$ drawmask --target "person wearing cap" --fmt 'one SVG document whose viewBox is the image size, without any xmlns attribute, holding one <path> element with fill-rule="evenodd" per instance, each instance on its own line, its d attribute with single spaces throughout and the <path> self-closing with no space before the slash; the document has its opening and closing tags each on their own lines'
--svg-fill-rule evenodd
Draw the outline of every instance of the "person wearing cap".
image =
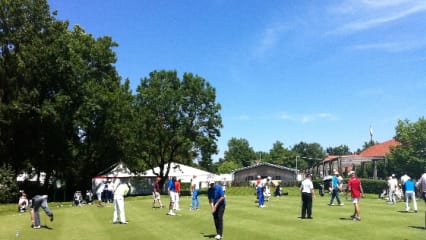
<svg viewBox="0 0 426 240">
<path fill-rule="evenodd" d="M 398 182 L 396 178 L 395 174 L 392 174 L 389 180 L 388 180 L 389 198 L 389 203 L 394 205 L 395 203 L 396 205 L 396 193 L 398 186 Z"/>
<path fill-rule="evenodd" d="M 131 187 L 130 183 L 121 183 L 113 190 L 114 194 L 114 195 L 113 199 L 114 203 L 113 224 L 127 224 L 128 222 L 126 221 L 124 203 L 124 198 L 129 192 Z M 118 219 L 119 217 L 120 221 Z"/>
<path fill-rule="evenodd" d="M 257 176 L 256 185 L 256 189 L 258 202 L 258 206 L 259 208 L 263 208 L 265 207 L 264 202 L 263 184 L 263 182 L 260 175 Z"/>
<path fill-rule="evenodd" d="M 199 182 L 196 175 L 194 175 L 191 181 L 191 187 L 190 187 L 192 199 L 191 206 L 190 210 L 198 210 L 199 208 Z"/>
<path fill-rule="evenodd" d="M 334 177 L 333 175 L 331 181 L 332 195 L 329 204 L 329 206 L 334 206 L 334 199 L 336 199 L 339 206 L 343 206 L 345 204 L 341 203 L 341 201 L 339 195 L 339 181 L 338 179 L 339 175 L 338 171 L 335 170 L 334 173 Z"/>
<path fill-rule="evenodd" d="M 170 200 L 169 207 L 169 213 L 168 211 L 167 215 L 174 216 L 176 215 L 173 210 L 174 210 L 174 205 L 176 198 L 176 192 L 175 185 L 176 177 L 171 177 L 173 178 L 169 180 L 168 185 L 168 192 Z"/>
<path fill-rule="evenodd" d="M 153 188 L 153 193 L 152 191 L 153 199 L 152 208 L 155 208 L 155 203 L 158 202 L 160 208 L 163 208 L 164 206 L 161 200 L 160 189 L 159 183 L 160 179 L 160 177 L 156 177 L 154 183 L 152 184 Z"/>
<path fill-rule="evenodd" d="M 359 206 L 360 198 L 364 196 L 364 192 L 362 186 L 361 180 L 360 179 L 356 177 L 356 175 L 354 171 L 350 171 L 348 175 L 350 176 L 350 180 L 348 182 L 348 190 L 351 192 L 352 202 L 354 205 L 354 214 L 350 217 L 355 221 L 359 221 L 361 220 L 360 213 L 360 208 Z"/>
<path fill-rule="evenodd" d="M 219 184 L 215 184 L 215 182 L 211 180 L 209 182 L 208 197 L 209 203 L 211 207 L 211 210 L 213 217 L 216 230 L 216 234 L 215 239 L 221 239 L 223 236 L 223 218 L 225 210 L 226 203 L 225 196 L 223 189 Z"/>
<path fill-rule="evenodd" d="M 302 197 L 301 219 L 305 219 L 307 215 L 307 219 L 312 219 L 312 204 L 315 193 L 311 174 L 306 174 L 304 179 L 301 184 L 300 189 Z"/>
</svg>

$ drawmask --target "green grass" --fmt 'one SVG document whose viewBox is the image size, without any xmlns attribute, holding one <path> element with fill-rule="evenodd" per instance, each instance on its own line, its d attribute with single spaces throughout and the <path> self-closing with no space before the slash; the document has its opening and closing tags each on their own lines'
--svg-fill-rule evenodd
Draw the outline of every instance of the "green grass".
<svg viewBox="0 0 426 240">
<path fill-rule="evenodd" d="M 353 212 L 353 207 L 350 201 L 342 198 L 345 206 L 328 206 L 329 196 L 319 197 L 314 198 L 313 220 L 300 220 L 300 198 L 296 189 L 288 189 L 289 195 L 279 198 L 273 198 L 266 204 L 267 208 L 261 209 L 257 208 L 254 202 L 255 196 L 249 191 L 239 190 L 230 188 L 227 192 L 227 204 L 225 215 L 224 238 L 234 240 L 243 239 L 322 239 L 326 240 L 333 239 L 425 239 L 426 232 L 423 228 L 425 223 L 425 205 L 422 201 L 418 201 L 419 213 L 403 213 L 404 203 L 400 202 L 396 205 L 387 205 L 384 200 L 378 200 L 373 195 L 361 200 L 361 210 L 362 222 L 356 222 L 348 219 Z M 38 239 L 71 240 L 98 239 L 102 240 L 113 239 L 181 239 L 185 240 L 198 239 L 210 239 L 215 233 L 213 221 L 207 205 L 206 195 L 200 196 L 201 210 L 197 211 L 189 211 L 190 197 L 182 197 L 181 202 L 182 211 L 178 212 L 178 216 L 171 217 L 166 215 L 168 209 L 151 209 L 151 197 L 131 197 L 126 199 L 125 203 L 128 225 L 112 225 L 113 204 L 102 209 L 92 205 L 79 207 L 71 207 L 71 203 L 67 203 L 62 207 L 58 207 L 59 203 L 48 203 L 55 216 L 54 222 L 49 222 L 43 211 L 41 214 L 42 224 L 47 224 L 49 228 L 44 228 L 36 230 L 30 228 L 29 213 L 17 214 L 15 205 L 0 205 L 0 239 L 15 239 L 16 229 L 20 232 L 19 239 Z M 162 202 L 168 203 L 167 196 L 162 196 Z M 235 191 L 244 194 L 237 196 Z"/>
</svg>

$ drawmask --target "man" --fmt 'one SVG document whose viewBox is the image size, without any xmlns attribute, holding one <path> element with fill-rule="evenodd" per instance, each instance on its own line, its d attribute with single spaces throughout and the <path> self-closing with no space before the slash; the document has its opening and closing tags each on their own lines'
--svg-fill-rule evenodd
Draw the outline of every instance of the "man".
<svg viewBox="0 0 426 240">
<path fill-rule="evenodd" d="M 175 185 L 176 177 L 171 177 L 173 178 L 169 180 L 168 185 L 168 192 L 170 200 L 169 209 L 168 215 L 173 216 L 175 216 L 175 213 L 173 212 L 175 199 L 176 199 L 175 195 L 176 195 L 175 189 Z"/>
<path fill-rule="evenodd" d="M 312 201 L 315 194 L 311 174 L 306 174 L 305 178 L 302 182 L 300 188 L 300 189 L 302 196 L 302 205 L 301 218 L 304 219 L 306 218 L 306 214 L 308 219 L 312 219 Z"/>
<path fill-rule="evenodd" d="M 354 171 L 350 171 L 349 173 L 350 179 L 348 183 L 348 190 L 351 192 L 352 202 L 354 205 L 354 214 L 350 217 L 355 221 L 359 221 L 361 220 L 360 213 L 360 209 L 359 204 L 361 196 L 362 197 L 364 197 L 364 192 L 362 186 L 361 179 L 357 178 Z"/>
<path fill-rule="evenodd" d="M 258 175 L 257 178 L 256 183 L 256 187 L 258 202 L 258 206 L 259 208 L 263 208 L 265 207 L 264 202 L 263 184 L 263 181 L 260 175 Z"/>
<path fill-rule="evenodd" d="M 40 224 L 40 216 L 39 211 L 40 207 L 43 209 L 47 216 L 49 216 L 50 221 L 53 221 L 53 214 L 49 208 L 47 202 L 48 195 L 36 195 L 31 199 L 30 204 L 30 209 L 31 207 L 30 213 L 32 225 L 30 226 L 35 229 L 39 229 L 41 228 Z"/>
<path fill-rule="evenodd" d="M 422 197 L 425 203 L 426 203 L 426 173 L 423 173 L 421 177 L 416 184 L 417 187 L 420 191 L 422 195 Z"/>
<path fill-rule="evenodd" d="M 210 182 L 209 180 L 208 198 L 214 220 L 216 230 L 216 234 L 215 239 L 221 239 L 223 236 L 223 217 L 226 205 L 225 196 L 222 186 L 215 184 L 215 182 L 211 180 Z"/>
<path fill-rule="evenodd" d="M 175 181 L 175 197 L 174 210 L 179 211 L 181 210 L 180 207 L 179 203 L 180 201 L 181 182 L 181 180 L 179 179 Z"/>
<path fill-rule="evenodd" d="M 395 174 L 392 174 L 388 181 L 389 197 L 389 203 L 394 205 L 395 203 L 396 205 L 396 193 L 398 186 L 398 182 Z"/>
<path fill-rule="evenodd" d="M 160 178 L 161 177 L 156 177 L 154 182 L 153 185 L 153 193 L 152 191 L 153 199 L 152 208 L 155 208 L 155 203 L 158 202 L 160 208 L 163 208 L 164 206 L 161 201 L 160 188 L 159 184 Z"/>
<path fill-rule="evenodd" d="M 119 223 L 123 224 L 127 224 L 128 222 L 126 221 L 124 205 L 124 197 L 127 196 L 130 191 L 131 187 L 131 183 L 121 183 L 114 189 L 113 187 L 113 192 L 114 198 L 113 196 L 114 208 L 113 223 L 115 224 Z M 118 221 L 118 216 L 120 219 L 120 221 Z"/>
<path fill-rule="evenodd" d="M 198 210 L 199 208 L 199 197 L 198 199 L 199 191 L 199 182 L 196 175 L 194 175 L 191 181 L 191 190 L 192 202 L 190 211 L 191 210 Z"/>
<path fill-rule="evenodd" d="M 124 205 L 124 198 L 129 192 L 131 187 L 130 183 L 124 184 L 126 183 L 121 183 L 115 188 L 114 193 L 114 199 L 113 197 L 114 205 L 113 224 L 127 224 L 128 222 L 126 221 Z M 120 217 L 120 221 L 119 222 L 118 217 Z"/>
<path fill-rule="evenodd" d="M 418 210 L 417 205 L 415 193 L 415 185 L 414 181 L 410 178 L 404 182 L 405 201 L 405 208 L 406 212 L 408 212 L 410 211 L 409 202 L 410 198 L 413 203 L 414 212 L 417 213 Z"/>
<path fill-rule="evenodd" d="M 97 206 L 99 207 L 103 207 L 104 205 L 102 203 L 102 194 L 104 191 L 105 187 L 105 183 L 103 182 L 101 182 L 98 186 L 97 190 L 96 191 L 97 200 L 98 204 Z"/>
<path fill-rule="evenodd" d="M 339 195 L 339 178 L 338 180 L 339 175 L 338 171 L 335 170 L 334 173 L 334 177 L 333 175 L 331 181 L 332 195 L 330 201 L 329 206 L 334 206 L 334 201 L 335 197 L 339 206 L 343 206 L 345 204 L 341 203 L 341 201 Z"/>
</svg>

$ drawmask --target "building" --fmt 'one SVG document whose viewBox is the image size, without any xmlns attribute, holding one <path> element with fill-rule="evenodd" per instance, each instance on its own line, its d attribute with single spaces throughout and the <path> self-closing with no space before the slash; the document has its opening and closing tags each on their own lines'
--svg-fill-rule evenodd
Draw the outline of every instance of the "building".
<svg viewBox="0 0 426 240">
<path fill-rule="evenodd" d="M 297 179 L 296 174 L 296 169 L 284 167 L 279 165 L 276 165 L 266 162 L 234 170 L 233 173 L 233 182 L 247 182 L 256 180 L 257 176 L 261 176 L 263 179 L 269 176 L 275 181 L 293 181 Z"/>
</svg>

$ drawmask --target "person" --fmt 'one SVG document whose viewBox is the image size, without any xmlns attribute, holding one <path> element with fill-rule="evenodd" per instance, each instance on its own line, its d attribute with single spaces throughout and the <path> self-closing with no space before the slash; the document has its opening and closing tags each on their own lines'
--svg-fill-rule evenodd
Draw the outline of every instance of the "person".
<svg viewBox="0 0 426 240">
<path fill-rule="evenodd" d="M 181 180 L 179 179 L 175 181 L 175 197 L 174 210 L 179 211 L 181 210 L 179 204 L 180 198 L 181 184 Z"/>
<path fill-rule="evenodd" d="M 420 191 L 420 192 L 422 195 L 422 197 L 425 203 L 426 203 L 426 173 L 423 173 L 421 177 L 416 184 L 416 186 Z"/>
<path fill-rule="evenodd" d="M 222 186 L 221 186 L 217 184 L 212 180 L 210 182 L 209 180 L 208 198 L 210 206 L 211 206 L 211 210 L 213 217 L 216 230 L 216 234 L 215 239 L 222 239 L 223 235 L 223 218 L 225 210 L 226 203 L 225 196 Z"/>
<path fill-rule="evenodd" d="M 169 180 L 168 185 L 168 192 L 170 200 L 169 206 L 169 210 L 168 215 L 173 216 L 175 216 L 176 215 L 173 210 L 174 210 L 174 205 L 176 197 L 175 196 L 176 194 L 175 189 L 175 185 L 176 177 L 171 177 L 173 178 Z"/>
<path fill-rule="evenodd" d="M 266 184 L 264 186 L 264 200 L 269 201 L 270 199 L 271 194 L 270 190 L 271 178 L 269 175 L 267 178 Z"/>
<path fill-rule="evenodd" d="M 113 199 L 114 203 L 113 224 L 125 224 L 129 223 L 126 220 L 125 213 L 124 198 L 130 191 L 131 186 L 130 183 L 120 183 L 113 191 L 114 195 Z"/>
<path fill-rule="evenodd" d="M 154 182 L 153 185 L 153 193 L 152 191 L 153 199 L 152 208 L 155 208 L 155 203 L 158 202 L 160 208 L 164 208 L 164 206 L 161 201 L 160 188 L 159 184 L 160 178 L 161 177 L 156 177 Z"/>
<path fill-rule="evenodd" d="M 405 208 L 406 212 L 410 212 L 409 201 L 411 199 L 413 206 L 414 211 L 416 214 L 418 210 L 417 205 L 415 193 L 415 185 L 414 181 L 410 178 L 409 178 L 404 182 L 404 186 L 405 190 L 404 189 L 405 195 Z"/>
<path fill-rule="evenodd" d="M 198 210 L 199 208 L 199 182 L 196 175 L 194 175 L 191 181 L 191 191 L 192 201 L 190 210 Z"/>
<path fill-rule="evenodd" d="M 334 176 L 332 176 L 331 183 L 332 195 L 329 204 L 329 206 L 334 206 L 334 199 L 336 199 L 339 206 L 343 206 L 344 205 L 341 201 L 339 195 L 339 178 L 338 180 L 339 175 L 338 171 L 335 170 L 334 172 Z"/>
<path fill-rule="evenodd" d="M 18 201 L 18 211 L 21 212 L 25 212 L 27 210 L 29 203 L 28 198 L 27 200 L 27 196 L 25 192 L 21 192 L 21 195 Z"/>
<path fill-rule="evenodd" d="M 352 202 L 354 205 L 354 213 L 355 214 L 351 215 L 351 218 L 356 221 L 360 221 L 361 220 L 359 203 L 361 197 L 364 197 L 364 193 L 361 181 L 360 179 L 356 177 L 356 175 L 354 171 L 350 171 L 349 174 L 350 178 L 348 182 L 348 190 L 351 192 Z"/>
<path fill-rule="evenodd" d="M 281 184 L 277 184 L 276 189 L 275 187 L 275 192 L 274 193 L 275 197 L 280 197 L 282 193 L 282 189 L 280 185 Z"/>
<path fill-rule="evenodd" d="M 395 203 L 396 205 L 396 196 L 398 185 L 398 183 L 395 174 L 392 174 L 388 181 L 389 197 L 389 203 L 394 205 Z"/>
<path fill-rule="evenodd" d="M 86 190 L 86 196 L 85 194 L 86 198 L 86 203 L 90 205 L 92 204 L 93 198 L 93 194 L 91 190 Z"/>
<path fill-rule="evenodd" d="M 404 199 L 405 202 L 405 195 L 406 197 L 405 192 L 405 182 L 409 179 L 411 178 L 405 173 L 402 177 L 401 175 L 400 182 L 402 188 Z"/>
<path fill-rule="evenodd" d="M 39 211 L 40 207 L 41 207 L 52 222 L 54 218 L 52 211 L 49 209 L 47 201 L 48 197 L 47 195 L 36 195 L 30 200 L 30 204 L 31 227 L 35 229 L 39 229 L 41 228 L 41 224 Z"/>
<path fill-rule="evenodd" d="M 257 178 L 256 183 L 256 187 L 258 202 L 258 206 L 259 208 L 263 208 L 265 207 L 264 202 L 263 184 L 263 183 L 262 179 L 260 175 L 258 175 Z"/>
<path fill-rule="evenodd" d="M 312 219 L 312 205 L 313 199 L 315 195 L 314 188 L 312 180 L 312 175 L 310 174 L 306 174 L 305 178 L 302 182 L 300 188 L 300 189 L 302 196 L 302 203 L 301 218 L 304 219 L 307 217 L 308 219 Z"/>
<path fill-rule="evenodd" d="M 101 182 L 98 186 L 97 190 L 96 191 L 98 205 L 96 206 L 101 207 L 105 206 L 102 203 L 102 194 L 104 190 L 105 186 L 104 182 Z"/>
<path fill-rule="evenodd" d="M 83 198 L 82 200 L 82 196 L 81 191 L 77 191 L 74 193 L 74 197 L 73 206 L 81 206 L 82 202 Z"/>
</svg>

